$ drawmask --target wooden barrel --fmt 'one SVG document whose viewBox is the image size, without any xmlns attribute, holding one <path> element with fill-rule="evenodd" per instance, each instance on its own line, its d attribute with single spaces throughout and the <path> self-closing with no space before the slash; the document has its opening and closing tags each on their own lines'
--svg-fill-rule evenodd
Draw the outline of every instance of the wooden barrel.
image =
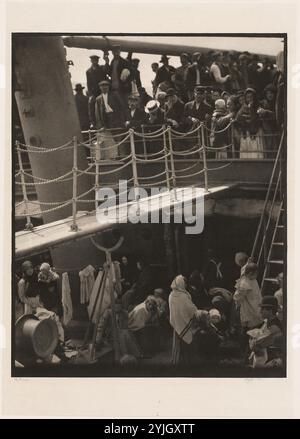
<svg viewBox="0 0 300 439">
<path fill-rule="evenodd" d="M 49 357 L 54 351 L 58 342 L 58 331 L 56 323 L 50 319 L 39 320 L 37 317 L 32 314 L 25 314 L 16 321 L 15 328 L 15 359 L 23 364 L 32 362 L 39 358 L 43 359 Z"/>
</svg>

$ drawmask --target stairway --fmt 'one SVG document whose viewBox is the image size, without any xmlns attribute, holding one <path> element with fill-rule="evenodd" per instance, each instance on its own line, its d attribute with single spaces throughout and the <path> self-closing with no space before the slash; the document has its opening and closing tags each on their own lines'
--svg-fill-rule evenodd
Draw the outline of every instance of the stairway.
<svg viewBox="0 0 300 439">
<path fill-rule="evenodd" d="M 266 196 L 264 206 L 260 219 L 251 255 L 251 259 L 256 262 L 259 268 L 259 277 L 262 295 L 268 294 L 272 286 L 277 283 L 277 277 L 280 272 L 284 272 L 285 262 L 285 245 L 286 241 L 285 218 L 285 202 L 282 188 L 283 182 L 282 159 L 284 134 L 282 134 L 280 143 L 275 161 Z"/>
<path fill-rule="evenodd" d="M 276 277 L 271 277 L 274 273 L 283 271 L 284 267 L 284 229 L 285 229 L 284 222 L 284 215 L 283 202 L 281 202 L 279 211 L 277 217 L 274 230 L 272 236 L 270 247 L 267 258 L 261 284 L 261 290 L 264 291 L 267 287 L 269 283 L 276 283 L 277 280 Z"/>
</svg>

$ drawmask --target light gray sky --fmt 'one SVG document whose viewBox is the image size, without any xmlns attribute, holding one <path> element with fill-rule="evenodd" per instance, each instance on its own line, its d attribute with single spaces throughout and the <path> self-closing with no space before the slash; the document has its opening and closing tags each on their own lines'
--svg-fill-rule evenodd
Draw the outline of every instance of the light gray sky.
<svg viewBox="0 0 300 439">
<path fill-rule="evenodd" d="M 158 37 L 133 36 L 129 37 L 124 37 L 125 40 L 157 42 L 162 42 L 172 44 L 190 45 L 215 49 L 228 50 L 248 51 L 251 53 L 261 53 L 276 56 L 279 51 L 283 50 L 283 43 L 281 38 L 235 37 L 188 37 L 184 36 L 178 37 Z M 85 73 L 90 64 L 89 56 L 92 54 L 98 54 L 102 63 L 103 52 L 102 51 L 73 48 L 67 48 L 67 59 L 73 61 L 74 66 L 70 66 L 71 79 L 73 86 L 77 83 L 81 83 L 86 87 L 86 77 Z M 152 91 L 151 81 L 154 75 L 151 69 L 152 62 L 159 62 L 160 55 L 136 54 L 140 61 L 139 69 L 141 73 L 142 83 L 150 95 Z M 172 56 L 169 63 L 175 67 L 180 66 L 179 57 Z M 117 40 L 123 37 L 116 36 Z M 125 52 L 123 56 L 128 56 Z"/>
</svg>

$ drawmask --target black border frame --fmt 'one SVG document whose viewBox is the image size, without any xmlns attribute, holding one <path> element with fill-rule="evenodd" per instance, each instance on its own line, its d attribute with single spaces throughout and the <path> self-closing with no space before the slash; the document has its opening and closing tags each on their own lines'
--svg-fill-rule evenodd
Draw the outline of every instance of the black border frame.
<svg viewBox="0 0 300 439">
<path fill-rule="evenodd" d="M 15 160 L 14 148 L 12 146 L 11 155 L 11 183 L 12 187 L 11 216 L 11 231 L 12 235 L 11 244 L 12 255 L 11 266 L 11 354 L 11 377 L 31 377 L 38 378 L 42 377 L 47 378 L 67 377 L 80 378 L 84 377 L 97 378 L 115 377 L 122 378 L 130 377 L 135 378 L 170 377 L 202 379 L 200 378 L 244 378 L 249 377 L 272 378 L 276 377 L 281 378 L 287 378 L 287 347 L 288 343 L 287 334 L 287 231 L 287 197 L 288 193 L 287 174 L 287 143 L 288 139 L 287 130 L 287 113 L 288 109 L 287 104 L 288 100 L 287 93 L 288 89 L 287 85 L 288 69 L 287 57 L 288 55 L 288 33 L 119 33 L 71 32 L 11 32 L 11 110 L 10 114 L 12 123 L 13 117 L 13 93 L 14 77 L 13 73 L 14 63 L 14 37 L 31 35 L 40 36 L 78 36 L 129 37 L 133 36 L 156 37 L 211 37 L 262 38 L 282 38 L 284 45 L 284 56 L 285 70 L 284 74 L 285 84 L 285 108 L 284 123 L 285 137 L 284 141 L 286 145 L 284 159 L 283 176 L 285 200 L 284 207 L 284 245 L 284 305 L 285 309 L 284 316 L 285 339 L 284 352 L 284 373 L 278 374 L 275 371 L 267 370 L 268 376 L 265 371 L 249 371 L 249 374 L 233 374 L 234 369 L 230 369 L 227 374 L 217 375 L 213 375 L 213 369 L 208 373 L 200 375 L 194 375 L 191 367 L 188 372 L 181 369 L 176 369 L 170 370 L 170 366 L 166 367 L 167 374 L 162 373 L 165 369 L 160 366 L 156 368 L 152 366 L 148 373 L 139 373 L 138 367 L 121 375 L 119 366 L 116 371 L 119 374 L 113 374 L 114 368 L 108 366 L 108 373 L 96 374 L 91 366 L 77 366 L 81 369 L 86 368 L 89 373 L 74 373 L 77 367 L 71 365 L 69 374 L 55 374 L 56 367 L 49 368 L 43 367 L 42 369 L 26 367 L 26 374 L 22 373 L 23 368 L 19 369 L 15 367 L 14 351 L 15 327 L 15 309 L 14 302 L 15 296 L 14 292 L 17 287 L 15 276 L 15 234 L 14 230 L 15 216 L 15 186 L 14 182 Z M 13 125 L 11 122 L 11 141 L 13 138 Z M 160 373 L 156 373 L 157 369 Z M 36 372 L 44 372 L 41 374 Z"/>
</svg>

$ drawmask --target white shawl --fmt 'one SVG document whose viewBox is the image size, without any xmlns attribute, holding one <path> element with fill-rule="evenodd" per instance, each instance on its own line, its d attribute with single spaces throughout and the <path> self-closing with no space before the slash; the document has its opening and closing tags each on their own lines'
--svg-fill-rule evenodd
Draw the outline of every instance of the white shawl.
<svg viewBox="0 0 300 439">
<path fill-rule="evenodd" d="M 183 276 L 179 274 L 173 281 L 171 285 L 172 291 L 169 297 L 170 319 L 171 325 L 179 336 L 188 344 L 192 343 L 193 335 L 191 328 L 191 323 L 197 309 L 193 303 L 190 295 L 185 288 L 185 282 Z"/>
</svg>

